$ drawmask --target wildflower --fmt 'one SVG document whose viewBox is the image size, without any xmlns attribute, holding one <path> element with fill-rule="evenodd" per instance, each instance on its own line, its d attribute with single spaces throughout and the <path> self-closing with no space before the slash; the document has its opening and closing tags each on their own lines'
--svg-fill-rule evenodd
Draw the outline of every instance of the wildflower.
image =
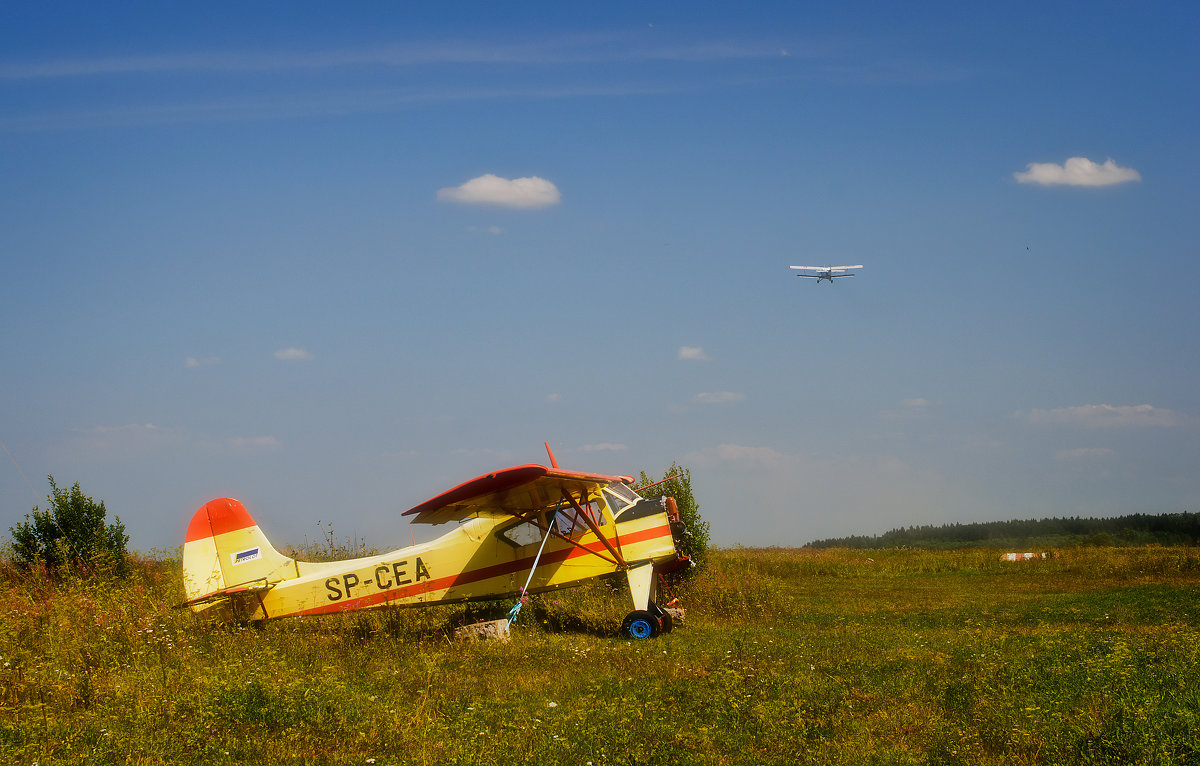
<svg viewBox="0 0 1200 766">
<path fill-rule="evenodd" d="M 557 707 L 557 703 L 552 701 L 548 703 L 548 707 L 553 708 Z"/>
</svg>

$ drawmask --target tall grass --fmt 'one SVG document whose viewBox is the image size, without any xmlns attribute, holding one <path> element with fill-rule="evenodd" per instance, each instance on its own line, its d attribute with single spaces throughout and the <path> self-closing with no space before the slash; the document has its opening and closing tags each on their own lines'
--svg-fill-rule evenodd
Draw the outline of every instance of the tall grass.
<svg viewBox="0 0 1200 766">
<path fill-rule="evenodd" d="M 710 551 L 707 570 L 681 590 L 688 624 L 658 639 L 638 643 L 615 637 L 629 597 L 603 583 L 535 598 L 506 643 L 460 643 L 451 638 L 454 624 L 493 616 L 509 604 L 376 612 L 270 622 L 263 628 L 210 626 L 174 606 L 183 598 L 179 563 L 168 556 L 134 559 L 128 580 L 53 580 L 0 570 L 0 762 L 19 764 L 296 763 L 373 764 L 542 762 L 583 764 L 740 763 L 1183 763 L 1200 761 L 1200 553 L 1186 548 L 1071 549 L 1045 560 L 1009 564 L 993 551 L 956 552 L 741 549 Z"/>
</svg>

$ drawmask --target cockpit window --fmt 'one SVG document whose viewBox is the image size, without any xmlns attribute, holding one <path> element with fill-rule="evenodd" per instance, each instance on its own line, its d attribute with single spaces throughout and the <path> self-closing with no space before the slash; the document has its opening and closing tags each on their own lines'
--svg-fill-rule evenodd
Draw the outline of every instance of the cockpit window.
<svg viewBox="0 0 1200 766">
<path fill-rule="evenodd" d="M 640 499 L 638 495 L 626 485 L 622 483 L 610 483 L 604 490 L 608 504 L 614 516 L 619 516 L 622 512 L 635 503 Z"/>
<path fill-rule="evenodd" d="M 642 499 L 625 485 L 613 483 L 603 488 L 603 502 L 599 496 L 592 495 L 590 500 L 578 508 L 564 499 L 552 509 L 539 511 L 528 520 L 518 521 L 496 532 L 509 543 L 519 547 L 540 543 L 545 536 L 545 524 L 553 520 L 555 533 L 571 539 L 576 539 L 595 527 L 603 527 L 609 523 L 609 518 L 602 510 L 606 503 L 613 517 L 619 516 Z"/>
</svg>

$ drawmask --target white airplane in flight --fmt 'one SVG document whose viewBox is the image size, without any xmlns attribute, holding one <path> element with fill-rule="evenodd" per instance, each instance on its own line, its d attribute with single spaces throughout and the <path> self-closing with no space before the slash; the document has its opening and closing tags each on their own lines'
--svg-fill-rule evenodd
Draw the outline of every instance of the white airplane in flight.
<svg viewBox="0 0 1200 766">
<path fill-rule="evenodd" d="M 814 274 L 796 274 L 797 277 L 811 278 L 816 279 L 818 284 L 822 280 L 827 280 L 832 284 L 834 279 L 838 278 L 851 277 L 856 275 L 849 273 L 838 273 L 853 269 L 861 269 L 864 265 L 849 265 L 845 266 L 827 266 L 823 267 L 809 266 L 790 266 L 791 270 L 814 271 Z"/>
</svg>

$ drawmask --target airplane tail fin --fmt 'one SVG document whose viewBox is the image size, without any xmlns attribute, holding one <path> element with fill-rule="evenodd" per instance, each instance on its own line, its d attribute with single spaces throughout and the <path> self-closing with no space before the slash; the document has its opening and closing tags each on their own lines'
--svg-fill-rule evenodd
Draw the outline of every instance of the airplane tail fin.
<svg viewBox="0 0 1200 766">
<path fill-rule="evenodd" d="M 200 611 L 234 594 L 265 590 L 282 580 L 299 576 L 299 567 L 295 561 L 279 553 L 269 542 L 241 502 L 231 498 L 220 498 L 209 502 L 196 511 L 188 527 L 183 552 L 183 569 L 186 604 L 196 611 Z"/>
</svg>

